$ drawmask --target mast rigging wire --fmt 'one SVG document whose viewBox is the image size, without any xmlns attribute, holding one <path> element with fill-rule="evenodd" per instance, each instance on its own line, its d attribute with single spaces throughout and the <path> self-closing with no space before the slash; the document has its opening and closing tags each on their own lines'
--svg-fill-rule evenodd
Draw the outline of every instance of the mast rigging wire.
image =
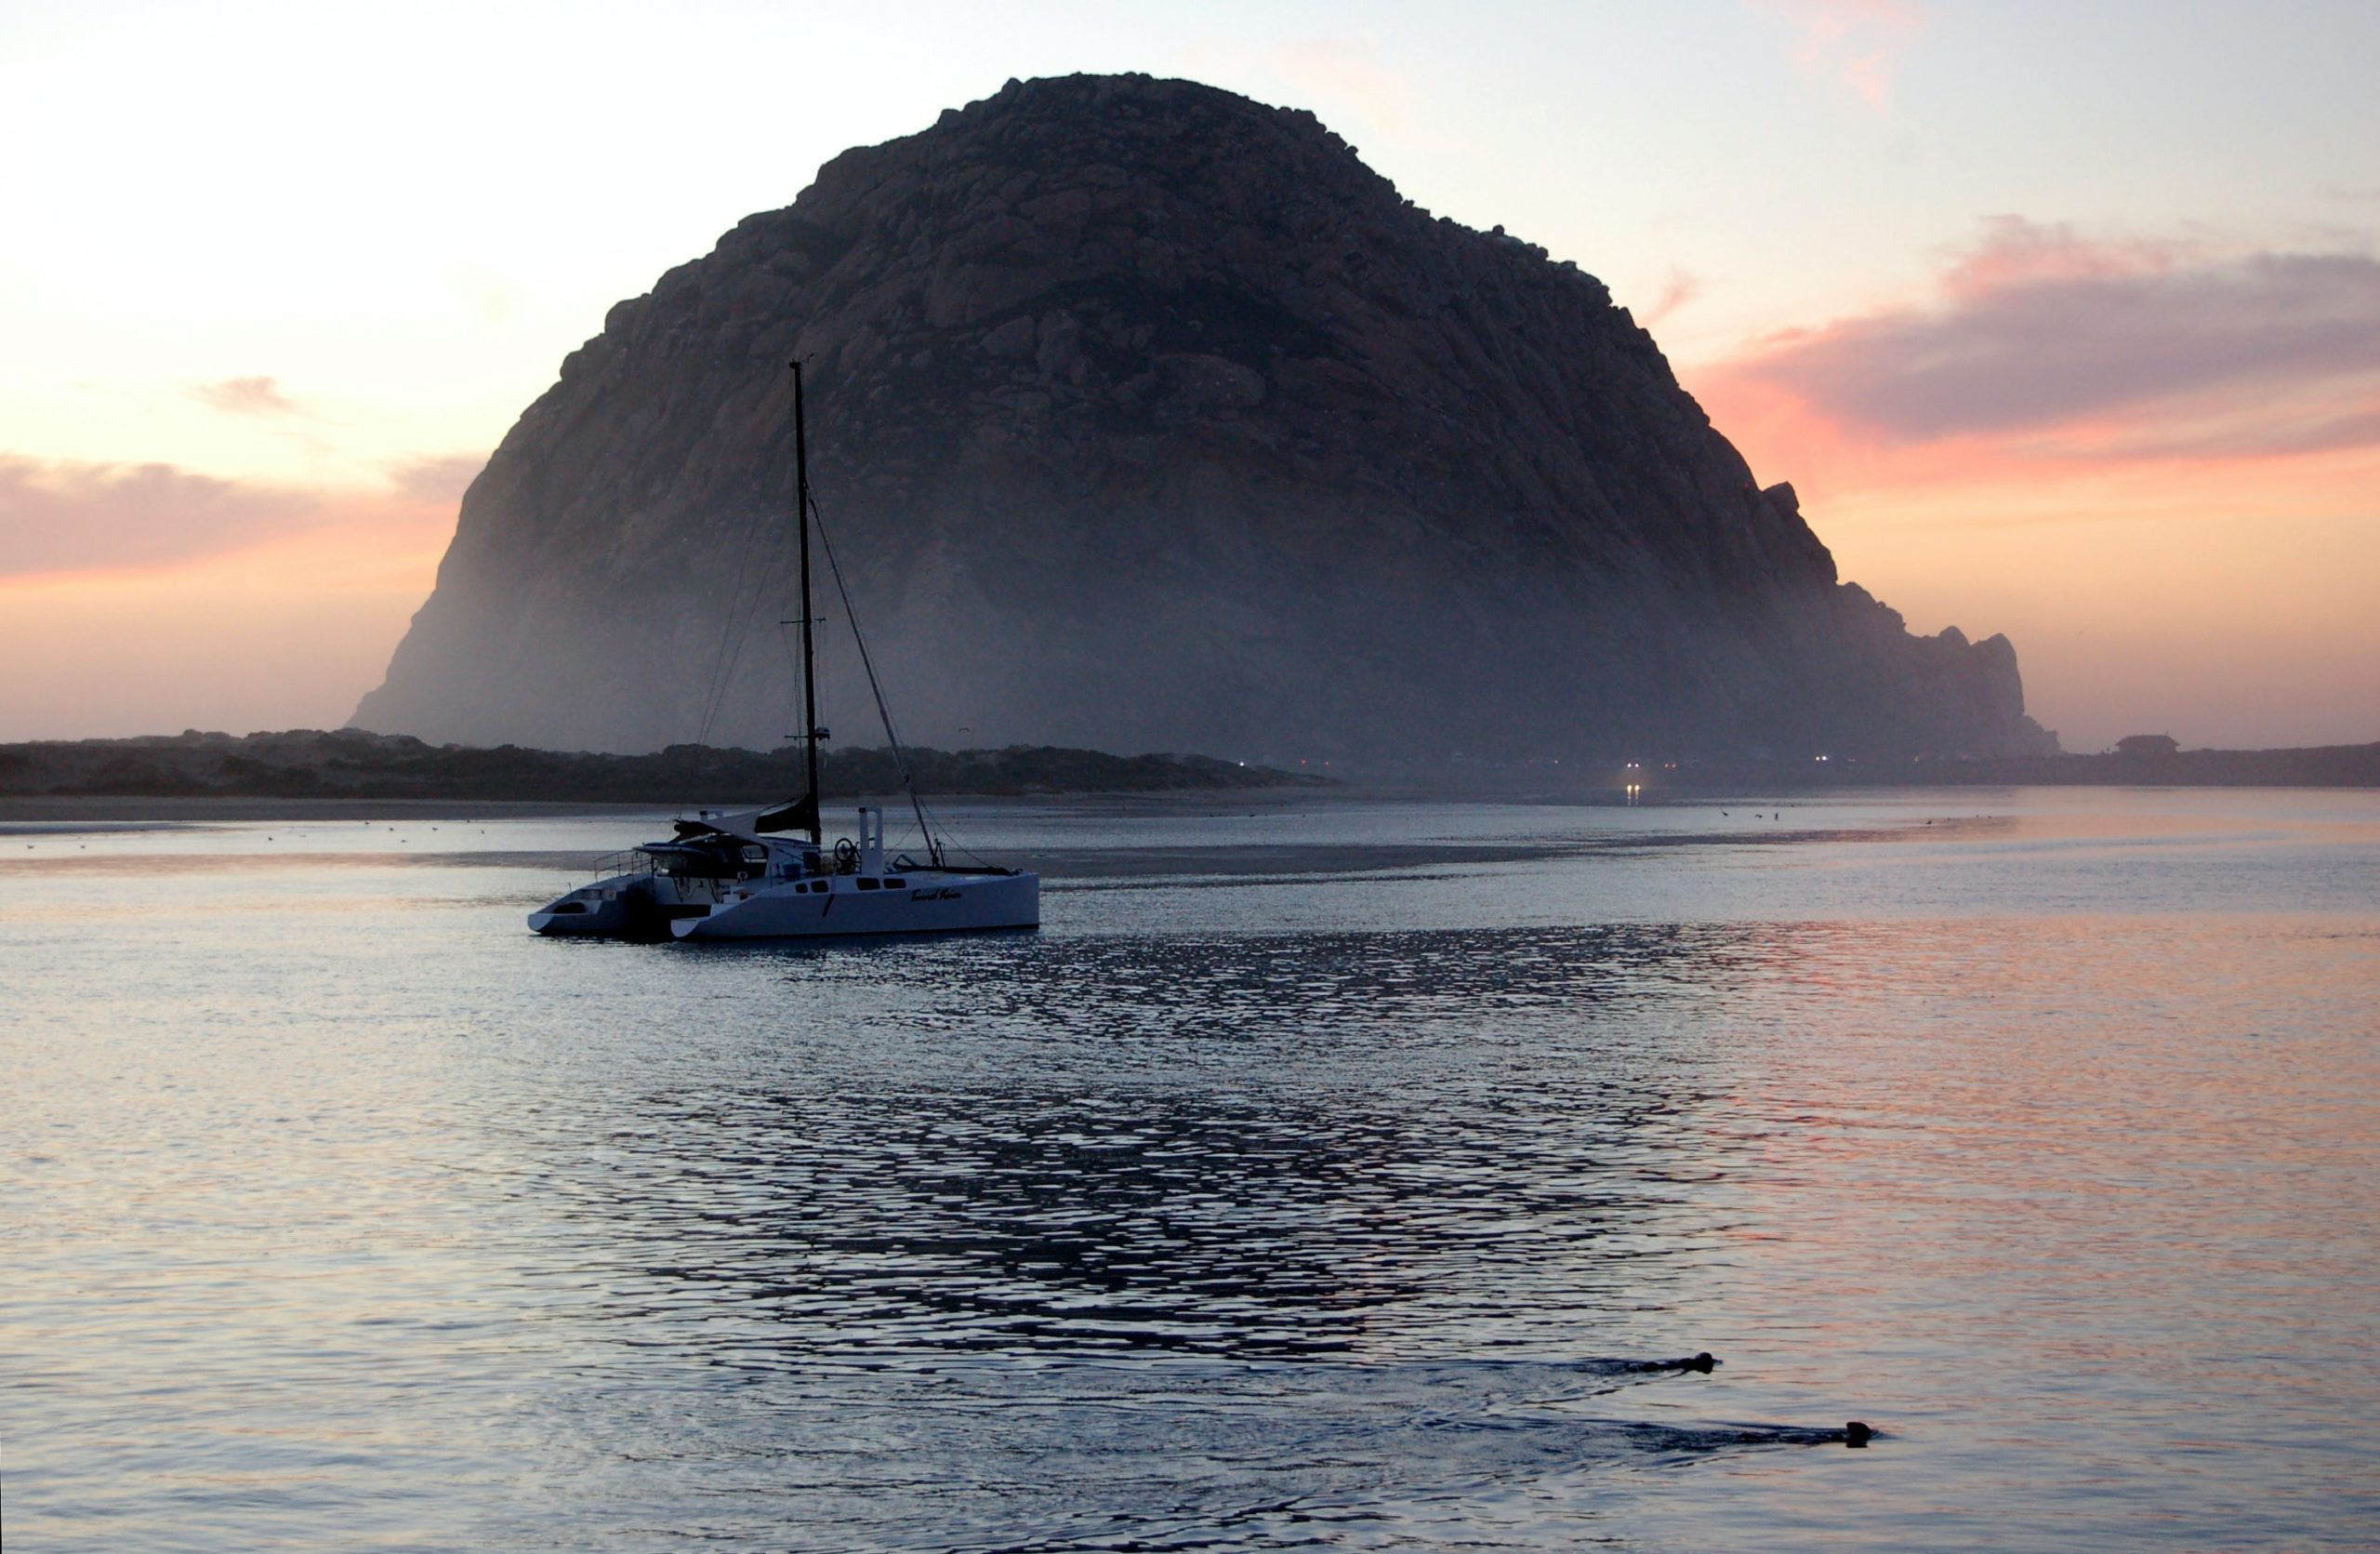
<svg viewBox="0 0 2380 1554">
<path fill-rule="evenodd" d="M 817 502 L 813 496 L 809 511 L 846 615 L 903 786 L 909 799 L 932 864 L 938 868 L 944 865 L 943 849 L 927 818 L 906 755 L 888 707 L 841 569 Z"/>
<path fill-rule="evenodd" d="M 704 711 L 694 742 L 705 746 L 723 708 L 755 618 L 767 601 L 783 562 L 777 557 L 756 570 L 753 565 L 765 525 L 765 509 L 756 509 L 746 528 L 741 556 L 733 571 L 736 580 L 703 698 Z M 751 595 L 747 602 L 744 596 L 747 578 L 750 581 Z"/>
</svg>

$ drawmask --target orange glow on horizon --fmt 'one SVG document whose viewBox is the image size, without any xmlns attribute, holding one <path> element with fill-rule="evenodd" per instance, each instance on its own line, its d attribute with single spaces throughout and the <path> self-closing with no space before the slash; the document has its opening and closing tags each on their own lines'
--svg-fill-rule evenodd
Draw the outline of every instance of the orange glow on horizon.
<svg viewBox="0 0 2380 1554">
<path fill-rule="evenodd" d="M 340 725 L 385 671 L 389 655 L 430 589 L 453 524 L 452 509 L 359 498 L 315 527 L 182 563 L 0 578 L 0 657 L 10 669 L 0 684 L 0 740 L 174 733 L 189 727 L 243 733 L 260 728 Z"/>
<path fill-rule="evenodd" d="M 2005 631 L 2017 646 L 2031 712 L 2075 750 L 2099 749 L 2125 733 L 2172 731 L 2187 745 L 2361 743 L 2380 737 L 2380 447 L 2188 455 L 2134 451 L 2159 430 L 2147 417 L 2098 416 L 2001 435 L 1894 442 L 1845 424 L 1775 385 L 1721 365 L 1686 381 L 1763 483 L 1792 482 L 1806 519 L 1836 556 L 1841 575 L 1902 612 L 1920 632 L 1957 624 L 1972 638 Z"/>
</svg>

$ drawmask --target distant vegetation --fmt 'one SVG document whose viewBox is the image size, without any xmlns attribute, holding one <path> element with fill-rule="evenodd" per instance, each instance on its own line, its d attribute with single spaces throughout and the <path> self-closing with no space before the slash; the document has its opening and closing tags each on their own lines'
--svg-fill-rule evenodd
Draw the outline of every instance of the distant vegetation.
<svg viewBox="0 0 2380 1554">
<path fill-rule="evenodd" d="M 1728 761 L 1642 762 L 1632 767 L 1614 762 L 1585 764 L 1578 779 L 1590 786 L 1616 787 L 1637 783 L 1648 793 L 1730 791 L 1746 792 L 1827 788 L 2081 785 L 2269 787 L 2380 787 L 2380 744 L 2266 750 L 2178 750 L 2168 741 L 2145 745 L 2125 741 L 2132 748 L 2096 754 L 2063 754 L 2020 757 L 1880 760 L 1840 756 Z M 1540 769 L 1526 775 L 1540 781 L 1545 773 Z"/>
<path fill-rule="evenodd" d="M 0 746 L 0 795 L 442 800 L 649 804 L 767 802 L 799 795 L 805 782 L 799 754 L 682 745 L 647 755 L 611 755 L 499 747 L 432 746 L 414 737 L 348 730 L 233 735 L 191 731 L 178 736 Z M 1016 747 L 994 750 L 911 750 L 911 764 L 921 790 L 937 795 L 1001 795 L 1264 788 L 1329 783 L 1328 779 L 1196 755 L 1120 756 L 1085 750 Z M 896 791 L 900 777 L 889 750 L 846 749 L 828 753 L 822 765 L 822 787 L 828 797 Z"/>
<path fill-rule="evenodd" d="M 798 754 L 682 745 L 641 756 L 428 744 L 409 736 L 303 730 L 237 737 L 218 733 L 0 746 L 0 798 L 59 797 L 342 799 L 611 804 L 765 803 L 799 795 L 804 781 Z M 1669 762 L 1384 763 L 1363 775 L 1393 787 L 1485 792 L 1565 789 L 1587 795 L 1636 784 L 1648 795 L 1838 788 L 2051 785 L 2380 787 L 2380 744 L 2264 750 L 2206 750 L 1988 759 L 1876 761 L 1849 758 Z M 1187 754 L 1119 755 L 1048 746 L 908 753 L 921 791 L 953 797 L 1334 787 L 1332 778 Z M 900 779 L 889 750 L 841 749 L 824 759 L 821 780 L 827 798 L 895 792 Z"/>
<path fill-rule="evenodd" d="M 2380 787 L 2380 743 L 2267 750 L 2162 750 L 2154 746 L 2105 753 L 1911 764 L 1895 781 L 1906 784 L 1977 783 L 2186 786 Z M 1865 784 L 1885 779 L 1847 765 L 1842 780 Z"/>
</svg>

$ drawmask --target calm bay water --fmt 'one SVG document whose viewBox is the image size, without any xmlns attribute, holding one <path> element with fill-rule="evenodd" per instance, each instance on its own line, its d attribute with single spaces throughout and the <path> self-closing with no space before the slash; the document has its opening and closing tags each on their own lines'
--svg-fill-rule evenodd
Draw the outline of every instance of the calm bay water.
<svg viewBox="0 0 2380 1554">
<path fill-rule="evenodd" d="M 1040 934 L 822 949 L 581 946 L 534 939 L 521 916 L 650 820 L 419 818 L 0 835 L 0 983 L 8 1101 L 0 1167 L 0 1530 L 14 1549 L 1480 1547 L 2310 1548 L 2380 1539 L 2380 795 L 1947 791 L 1681 810 L 1291 800 L 950 808 L 964 841 L 1049 866 Z M 1839 1439 L 1853 1417 L 1884 1432 L 1862 1452 Z M 1716 1371 L 1646 1368 L 1707 1349 Z"/>
</svg>

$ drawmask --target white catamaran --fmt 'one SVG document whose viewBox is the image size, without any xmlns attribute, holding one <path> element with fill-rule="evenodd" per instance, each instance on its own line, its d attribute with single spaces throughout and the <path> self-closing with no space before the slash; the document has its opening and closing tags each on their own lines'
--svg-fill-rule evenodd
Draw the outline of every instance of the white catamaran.
<svg viewBox="0 0 2380 1554">
<path fill-rule="evenodd" d="M 879 687 L 878 709 L 921 834 L 927 860 L 886 856 L 882 810 L 861 806 L 857 837 L 826 844 L 819 810 L 819 744 L 827 736 L 817 721 L 810 538 L 814 508 L 807 479 L 805 419 L 800 363 L 793 365 L 800 550 L 802 701 L 807 793 L 789 804 L 735 812 L 700 811 L 696 819 L 676 821 L 671 840 L 648 843 L 598 865 L 599 879 L 530 913 L 527 924 L 538 934 L 659 941 L 670 939 L 800 938 L 1038 927 L 1039 879 L 1030 871 L 950 862 L 919 799 Z M 853 635 L 872 688 L 876 674 L 853 618 Z"/>
</svg>

